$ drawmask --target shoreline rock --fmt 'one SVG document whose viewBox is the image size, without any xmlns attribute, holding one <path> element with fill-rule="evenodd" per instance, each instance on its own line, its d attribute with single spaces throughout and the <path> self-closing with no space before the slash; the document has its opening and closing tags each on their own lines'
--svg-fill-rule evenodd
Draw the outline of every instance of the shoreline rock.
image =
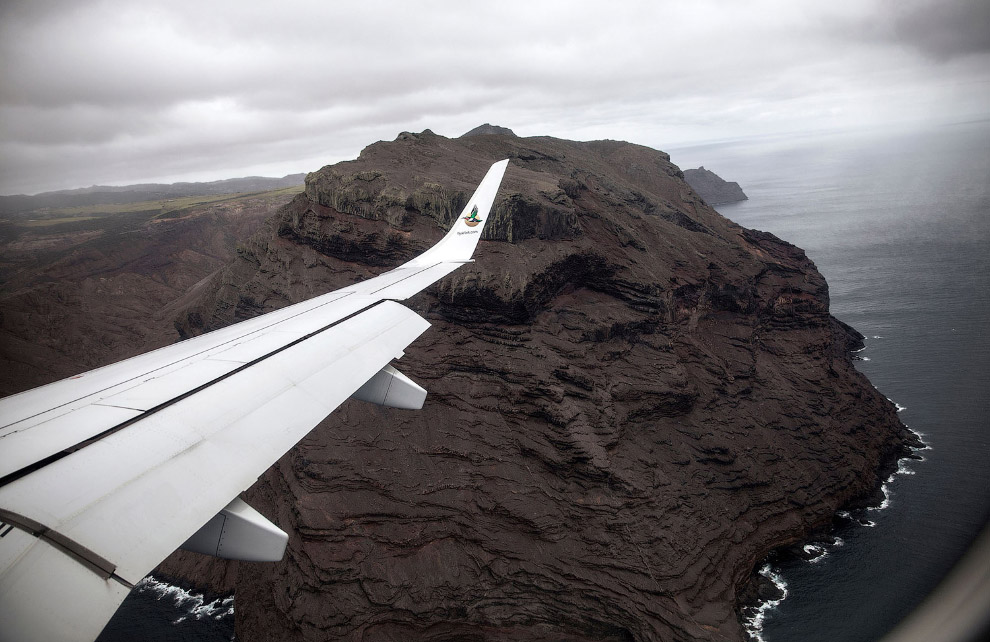
<svg viewBox="0 0 990 642">
<path fill-rule="evenodd" d="M 838 530 L 854 523 L 864 527 L 870 525 L 850 513 L 881 509 L 887 498 L 883 488 L 898 472 L 901 461 L 906 459 L 919 460 L 923 459 L 917 452 L 928 448 L 917 433 L 904 426 L 904 442 L 901 448 L 895 449 L 881 465 L 875 487 L 861 496 L 852 499 L 833 515 L 831 522 L 811 532 L 804 538 L 771 551 L 763 562 L 756 567 L 750 579 L 740 591 L 737 607 L 741 624 L 745 627 L 766 602 L 784 600 L 784 592 L 768 577 L 759 571 L 765 565 L 775 567 L 785 561 L 798 559 L 808 561 L 813 561 L 827 552 L 827 548 L 835 545 L 836 534 Z M 817 549 L 810 552 L 806 549 L 809 545 Z"/>
</svg>

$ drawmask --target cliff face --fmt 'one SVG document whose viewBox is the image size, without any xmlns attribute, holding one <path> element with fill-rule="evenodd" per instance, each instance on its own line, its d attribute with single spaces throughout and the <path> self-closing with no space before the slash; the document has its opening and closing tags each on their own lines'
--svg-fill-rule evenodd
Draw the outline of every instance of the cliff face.
<svg viewBox="0 0 990 642">
<path fill-rule="evenodd" d="M 728 182 L 713 172 L 701 166 L 697 169 L 684 170 L 684 178 L 692 188 L 706 201 L 711 205 L 716 205 L 749 200 L 737 182 Z"/>
<path fill-rule="evenodd" d="M 406 303 L 434 324 L 396 365 L 431 392 L 423 411 L 405 413 L 349 401 L 262 477 L 246 498 L 290 534 L 289 550 L 281 564 L 238 565 L 236 582 L 237 634 L 240 640 L 741 640 L 736 598 L 765 554 L 829 522 L 839 506 L 874 489 L 879 462 L 899 449 L 905 438 L 892 406 L 854 369 L 847 351 L 860 337 L 829 315 L 827 285 L 803 251 L 766 233 L 744 229 L 717 214 L 693 192 L 666 154 L 632 144 L 484 135 L 451 140 L 425 131 L 369 146 L 357 159 L 309 174 L 305 191 L 266 223 L 176 323 L 183 334 L 195 334 L 362 279 L 411 257 L 439 239 L 491 162 L 512 159 L 476 260 Z M 179 557 L 165 566 L 171 575 L 193 573 Z"/>
</svg>

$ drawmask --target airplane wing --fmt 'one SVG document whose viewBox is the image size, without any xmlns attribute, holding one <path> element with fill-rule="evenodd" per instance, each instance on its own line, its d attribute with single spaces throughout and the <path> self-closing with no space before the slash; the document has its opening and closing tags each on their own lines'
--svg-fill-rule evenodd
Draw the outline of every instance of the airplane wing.
<svg viewBox="0 0 990 642">
<path fill-rule="evenodd" d="M 427 392 L 389 365 L 430 323 L 396 301 L 406 299 L 471 260 L 508 162 L 494 163 L 461 214 L 441 241 L 420 256 L 375 278 L 174 345 L 0 400 L 0 640 L 93 640 L 134 585 L 178 547 L 228 558 L 260 561 L 281 559 L 288 536 L 237 497 L 299 440 L 350 396 L 392 407 L 421 409 Z"/>
</svg>

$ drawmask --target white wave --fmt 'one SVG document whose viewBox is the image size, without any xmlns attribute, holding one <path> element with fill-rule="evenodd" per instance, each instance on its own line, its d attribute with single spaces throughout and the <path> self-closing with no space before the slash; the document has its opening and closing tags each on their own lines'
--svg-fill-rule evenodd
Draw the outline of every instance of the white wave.
<svg viewBox="0 0 990 642">
<path fill-rule="evenodd" d="M 931 450 L 932 446 L 925 441 L 926 435 L 920 431 L 908 428 L 909 430 L 923 445 L 919 447 L 912 447 L 911 449 L 916 452 L 927 450 Z M 924 458 L 921 459 L 923 462 Z"/>
<path fill-rule="evenodd" d="M 891 493 L 888 484 L 896 473 L 896 470 L 887 481 L 881 485 L 881 491 L 884 498 L 880 504 L 876 506 L 866 508 L 867 511 L 881 511 L 887 509 L 891 504 Z"/>
<path fill-rule="evenodd" d="M 809 556 L 806 561 L 813 563 L 817 563 L 824 559 L 828 555 L 828 551 L 825 546 L 818 544 L 808 544 L 803 546 L 804 553 Z"/>
<path fill-rule="evenodd" d="M 767 563 L 759 571 L 760 575 L 770 580 L 778 590 L 781 595 L 779 599 L 768 599 L 757 607 L 752 616 L 746 619 L 743 626 L 745 631 L 753 642 L 766 642 L 762 635 L 764 623 L 768 612 L 779 605 L 788 595 L 787 585 L 782 576 Z"/>
<path fill-rule="evenodd" d="M 870 338 L 875 339 L 883 339 L 883 336 L 879 335 L 874 335 Z"/>
<path fill-rule="evenodd" d="M 901 405 L 897 402 L 892 399 L 888 398 L 886 399 L 895 406 L 897 412 L 899 413 L 907 409 L 906 407 Z"/>
<path fill-rule="evenodd" d="M 817 563 L 826 558 L 829 554 L 831 549 L 844 546 L 845 542 L 842 538 L 831 534 L 831 541 L 827 542 L 816 542 L 805 544 L 802 548 L 803 552 L 808 556 L 805 561 L 812 563 Z M 842 511 L 846 516 L 851 517 L 848 512 Z"/>
<path fill-rule="evenodd" d="M 872 360 L 868 357 L 861 357 L 860 360 L 865 361 L 870 361 Z"/>
<path fill-rule="evenodd" d="M 902 457 L 897 462 L 897 468 L 892 472 L 881 486 L 881 491 L 884 497 L 883 501 L 878 506 L 866 508 L 869 511 L 879 511 L 888 508 L 891 504 L 891 490 L 890 485 L 895 479 L 897 475 L 915 475 L 916 471 L 908 466 L 913 461 L 925 461 L 924 457 L 915 455 L 911 457 Z M 912 453 L 931 448 L 922 441 L 924 445 L 918 448 L 911 448 Z M 910 431 L 914 434 L 921 440 L 921 435 L 916 431 Z M 895 403 L 899 413 L 903 408 Z"/>
<path fill-rule="evenodd" d="M 925 457 L 915 454 L 918 452 L 932 449 L 929 445 L 924 442 L 920 433 L 912 430 L 911 432 L 921 441 L 922 446 L 918 447 L 911 447 L 912 455 L 909 457 L 903 457 L 898 460 L 896 470 L 892 472 L 882 487 L 885 497 L 889 497 L 887 485 L 894 480 L 897 475 L 915 475 L 916 471 L 910 466 L 913 462 L 922 462 L 927 461 Z"/>
<path fill-rule="evenodd" d="M 753 642 L 766 642 L 762 635 L 764 622 L 769 611 L 779 605 L 788 595 L 787 586 L 780 574 L 773 570 L 769 564 L 765 564 L 758 573 L 771 580 L 780 591 L 782 596 L 777 600 L 768 600 L 757 607 L 753 615 L 744 621 L 744 630 Z M 889 485 L 898 474 L 914 475 L 915 471 L 907 467 L 911 461 L 925 461 L 923 457 L 913 454 L 913 457 L 903 457 L 898 460 L 897 467 L 880 487 L 884 498 L 878 506 L 865 508 L 865 511 L 883 511 L 891 505 L 891 491 Z M 806 561 L 813 563 L 818 563 L 829 555 L 829 548 L 844 547 L 845 541 L 840 537 L 833 535 L 831 544 L 818 542 L 803 545 L 804 554 L 809 555 Z M 836 516 L 843 519 L 853 520 L 861 526 L 871 528 L 877 525 L 875 521 L 855 516 L 848 510 L 837 511 Z M 911 447 L 912 453 L 932 449 L 925 441 L 923 434 L 914 430 L 910 430 L 922 442 L 922 447 Z M 898 412 L 907 409 L 891 399 L 887 400 L 894 404 Z M 856 513 L 863 514 L 858 509 Z"/>
<path fill-rule="evenodd" d="M 189 590 L 163 582 L 150 575 L 140 581 L 136 587 L 139 592 L 150 592 L 157 596 L 158 601 L 167 597 L 177 609 L 185 611 L 184 615 L 173 621 L 173 625 L 177 625 L 191 617 L 197 620 L 203 620 L 209 618 L 219 620 L 225 617 L 234 616 L 234 597 L 218 598 L 207 604 L 203 595 L 194 593 Z"/>
</svg>

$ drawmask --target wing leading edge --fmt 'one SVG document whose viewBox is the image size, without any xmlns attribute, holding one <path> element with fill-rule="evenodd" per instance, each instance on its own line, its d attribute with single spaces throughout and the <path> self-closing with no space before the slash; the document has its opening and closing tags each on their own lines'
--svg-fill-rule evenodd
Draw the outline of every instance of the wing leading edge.
<svg viewBox="0 0 990 642">
<path fill-rule="evenodd" d="M 179 546 L 237 559 L 280 559 L 287 536 L 238 498 L 260 475 L 348 397 L 404 408 L 420 408 L 426 392 L 389 365 L 430 324 L 397 301 L 406 299 L 471 260 L 507 165 L 508 161 L 495 162 L 445 237 L 426 252 L 397 268 L 369 280 L 242 323 L 74 377 L 0 400 L 0 623 L 0 640 L 78 640 L 95 638 L 132 586 Z"/>
</svg>

